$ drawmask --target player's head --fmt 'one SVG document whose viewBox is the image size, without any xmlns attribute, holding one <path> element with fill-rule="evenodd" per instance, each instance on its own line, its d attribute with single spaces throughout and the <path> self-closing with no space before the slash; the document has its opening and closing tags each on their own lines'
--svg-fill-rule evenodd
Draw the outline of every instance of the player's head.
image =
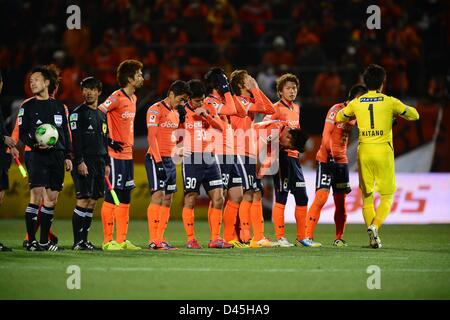
<svg viewBox="0 0 450 320">
<path fill-rule="evenodd" d="M 359 97 L 364 94 L 367 93 L 367 89 L 364 85 L 360 84 L 355 84 L 350 90 L 347 97 L 347 101 L 350 101 L 354 99 Z"/>
<path fill-rule="evenodd" d="M 201 80 L 195 79 L 188 81 L 187 86 L 188 84 L 189 92 L 189 101 L 190 105 L 194 108 L 202 107 L 206 94 L 206 90 L 204 85 Z"/>
<path fill-rule="evenodd" d="M 246 84 L 250 76 L 246 70 L 237 70 L 233 71 L 230 77 L 230 85 L 234 93 L 238 96 L 242 95 L 242 91 L 246 88 Z"/>
<path fill-rule="evenodd" d="M 80 86 L 82 91 L 82 95 L 85 102 L 87 105 L 97 104 L 98 100 L 99 97 L 102 91 L 102 82 L 94 77 L 86 77 L 88 78 L 84 78 L 80 83 Z"/>
<path fill-rule="evenodd" d="M 279 143 L 282 149 L 289 149 L 296 150 L 302 153 L 304 152 L 305 145 L 308 139 L 308 136 L 303 130 L 286 127 L 284 127 L 280 133 Z"/>
<path fill-rule="evenodd" d="M 206 94 L 210 94 L 215 89 L 217 90 L 219 87 L 219 77 L 223 77 L 225 73 L 223 69 L 219 67 L 213 67 L 205 74 L 204 79 L 206 90 Z"/>
<path fill-rule="evenodd" d="M 182 104 L 188 97 L 189 93 L 189 89 L 188 85 L 185 81 L 177 80 L 171 84 L 168 91 L 168 99 L 169 103 L 172 107 L 176 107 L 178 105 Z"/>
<path fill-rule="evenodd" d="M 46 65 L 44 66 L 49 72 L 51 76 L 50 82 L 48 90 L 49 90 L 49 94 L 53 97 L 55 97 L 57 93 L 61 79 L 60 74 L 61 70 L 54 64 L 49 64 L 51 65 Z"/>
<path fill-rule="evenodd" d="M 124 88 L 128 86 L 131 86 L 135 89 L 142 87 L 144 80 L 142 70 L 144 65 L 140 61 L 134 60 L 124 60 L 119 66 L 117 70 L 117 80 L 120 86 L 120 87 Z"/>
<path fill-rule="evenodd" d="M 284 74 L 278 78 L 276 82 L 277 92 L 278 97 L 287 101 L 290 102 L 294 101 L 297 95 L 299 87 L 299 80 L 297 76 L 293 74 L 289 73 L 285 74 Z"/>
<path fill-rule="evenodd" d="M 372 64 L 368 66 L 364 72 L 363 76 L 363 80 L 368 90 L 380 90 L 381 92 L 383 84 L 386 78 L 386 72 L 384 68 L 380 66 L 375 64 Z"/>
<path fill-rule="evenodd" d="M 32 92 L 36 97 L 36 95 L 40 95 L 44 93 L 48 94 L 52 76 L 50 72 L 46 67 L 42 66 L 34 67 L 31 71 L 30 82 L 30 87 Z"/>
</svg>

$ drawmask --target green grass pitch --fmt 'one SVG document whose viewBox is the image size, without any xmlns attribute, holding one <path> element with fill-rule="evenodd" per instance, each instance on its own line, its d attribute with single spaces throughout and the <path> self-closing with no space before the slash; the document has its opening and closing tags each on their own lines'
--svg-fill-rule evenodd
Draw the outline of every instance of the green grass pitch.
<svg viewBox="0 0 450 320">
<path fill-rule="evenodd" d="M 256 299 L 260 300 L 293 299 L 450 299 L 450 225 L 385 225 L 380 232 L 384 247 L 379 250 L 370 249 L 364 227 L 360 225 L 348 225 L 346 232 L 347 248 L 336 248 L 331 246 L 334 234 L 334 225 L 319 225 L 316 232 L 316 239 L 325 245 L 321 248 L 297 248 L 241 249 L 220 250 L 216 249 L 190 250 L 184 248 L 185 238 L 182 223 L 178 221 L 170 222 L 166 235 L 172 244 L 181 248 L 176 251 L 168 251 L 75 252 L 68 250 L 60 253 L 40 252 L 26 252 L 21 246 L 25 228 L 23 220 L 1 220 L 0 225 L 0 241 L 13 248 L 14 252 L 0 252 L 0 299 L 226 299 Z M 128 237 L 134 243 L 145 246 L 147 241 L 147 222 L 131 220 Z M 69 248 L 72 240 L 71 222 L 67 220 L 56 220 L 54 228 L 64 247 Z M 66 283 L 69 276 L 66 272 L 69 265 L 78 265 L 81 271 L 81 290 L 68 290 Z M 367 286 L 368 273 L 367 267 L 376 264 L 381 270 L 381 288 L 369 290 Z M 199 221 L 196 225 L 197 238 L 206 248 L 209 233 L 207 222 Z M 97 219 L 92 226 L 90 238 L 96 244 L 100 244 L 102 239 L 101 224 Z M 287 225 L 287 235 L 290 240 L 295 240 L 295 225 Z M 273 235 L 273 226 L 267 222 L 266 230 L 269 237 Z"/>
</svg>

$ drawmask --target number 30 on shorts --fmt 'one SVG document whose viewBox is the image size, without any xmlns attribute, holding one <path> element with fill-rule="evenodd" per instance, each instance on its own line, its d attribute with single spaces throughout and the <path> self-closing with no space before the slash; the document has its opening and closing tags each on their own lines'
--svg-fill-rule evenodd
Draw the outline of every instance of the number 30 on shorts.
<svg viewBox="0 0 450 320">
<path fill-rule="evenodd" d="M 196 185 L 196 178 L 187 177 L 186 180 L 186 188 L 189 189 L 195 189 Z"/>
</svg>

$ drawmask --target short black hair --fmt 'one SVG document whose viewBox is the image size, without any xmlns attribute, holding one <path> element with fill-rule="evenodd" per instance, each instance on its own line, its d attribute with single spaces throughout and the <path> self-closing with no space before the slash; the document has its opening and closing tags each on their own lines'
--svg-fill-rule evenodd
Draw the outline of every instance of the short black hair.
<svg viewBox="0 0 450 320">
<path fill-rule="evenodd" d="M 379 90 L 385 80 L 386 76 L 386 72 L 384 68 L 378 65 L 374 64 L 370 64 L 366 69 L 363 75 L 363 79 L 366 86 L 368 90 Z"/>
<path fill-rule="evenodd" d="M 47 80 L 52 81 L 52 77 L 53 78 L 51 73 L 48 69 L 47 67 L 43 66 L 37 66 L 32 69 L 30 74 L 39 73 L 41 73 L 45 80 Z"/>
<path fill-rule="evenodd" d="M 356 98 L 356 97 L 364 94 L 367 93 L 368 90 L 367 89 L 364 85 L 360 84 L 355 84 L 350 90 L 348 94 L 347 100 L 351 101 L 352 100 Z"/>
<path fill-rule="evenodd" d="M 168 93 L 173 92 L 175 96 L 180 96 L 185 94 L 189 94 L 189 88 L 186 82 L 181 80 L 176 80 L 171 84 L 169 88 Z"/>
<path fill-rule="evenodd" d="M 301 129 L 296 129 L 292 128 L 288 130 L 292 137 L 292 144 L 295 150 L 296 150 L 302 153 L 305 151 L 305 147 L 306 143 L 309 138 L 308 134 L 303 130 Z"/>
<path fill-rule="evenodd" d="M 191 99 L 203 97 L 206 95 L 206 90 L 204 85 L 201 80 L 195 79 L 191 80 L 190 79 L 187 83 L 189 90 L 189 98 Z"/>
<path fill-rule="evenodd" d="M 81 89 L 85 88 L 92 89 L 96 88 L 100 93 L 102 90 L 102 82 L 96 78 L 92 76 L 85 78 L 80 82 L 80 85 Z"/>
<path fill-rule="evenodd" d="M 218 89 L 219 86 L 218 81 L 219 77 L 220 77 L 225 74 L 224 70 L 222 68 L 218 67 L 213 67 L 205 74 L 204 79 L 207 94 L 210 94 L 213 90 L 214 89 Z"/>
</svg>

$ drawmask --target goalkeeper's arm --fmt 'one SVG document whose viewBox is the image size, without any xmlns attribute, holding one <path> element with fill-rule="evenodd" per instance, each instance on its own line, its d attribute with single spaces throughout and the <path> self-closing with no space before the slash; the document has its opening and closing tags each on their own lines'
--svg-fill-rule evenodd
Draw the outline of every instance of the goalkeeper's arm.
<svg viewBox="0 0 450 320">
<path fill-rule="evenodd" d="M 406 106 L 405 111 L 404 109 L 403 113 L 399 114 L 399 116 L 409 121 L 415 121 L 419 119 L 420 117 L 418 112 L 415 108 L 410 106 Z"/>
</svg>

